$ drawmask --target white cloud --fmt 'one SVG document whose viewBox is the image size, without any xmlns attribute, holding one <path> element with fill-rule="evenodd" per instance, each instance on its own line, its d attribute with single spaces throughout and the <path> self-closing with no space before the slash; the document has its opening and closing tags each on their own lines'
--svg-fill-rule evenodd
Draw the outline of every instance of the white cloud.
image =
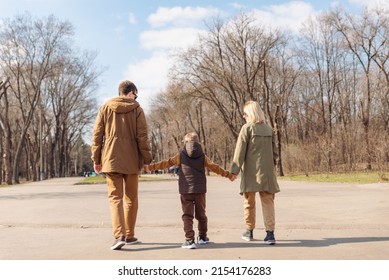
<svg viewBox="0 0 389 280">
<path fill-rule="evenodd" d="M 355 4 L 363 6 L 367 6 L 371 4 L 372 3 L 376 3 L 374 4 L 381 3 L 385 5 L 386 4 L 384 3 L 389 4 L 389 1 L 387 0 L 350 0 L 348 1 L 352 4 Z"/>
<path fill-rule="evenodd" d="M 162 49 L 181 48 L 185 48 L 189 46 L 195 42 L 198 38 L 198 34 L 202 32 L 202 30 L 194 28 L 170 28 L 172 29 L 158 30 L 151 30 L 143 32 L 140 37 L 141 46 L 146 49 L 151 50 Z"/>
<path fill-rule="evenodd" d="M 279 5 L 272 5 L 264 10 L 253 10 L 253 14 L 262 24 L 267 25 L 273 28 L 275 27 L 284 30 L 289 30 L 294 32 L 298 32 L 301 27 L 303 22 L 311 16 L 315 14 L 315 10 L 310 3 L 299 1 L 295 1 Z"/>
<path fill-rule="evenodd" d="M 365 7 L 366 7 L 369 9 L 379 8 L 384 9 L 389 9 L 389 0 L 349 0 L 350 3 L 353 4 L 359 5 Z"/>
<path fill-rule="evenodd" d="M 200 26 L 204 21 L 221 13 L 219 9 L 200 7 L 181 7 L 165 8 L 161 7 L 147 18 L 151 28 L 141 33 L 139 38 L 141 47 L 150 51 L 150 57 L 132 64 L 128 66 L 124 77 L 130 77 L 138 87 L 139 91 L 139 100 L 143 107 L 147 111 L 150 98 L 164 90 L 168 82 L 167 76 L 170 69 L 173 64 L 169 51 L 179 48 L 186 48 L 195 43 L 200 33 L 204 31 Z"/>
<path fill-rule="evenodd" d="M 235 2 L 230 4 L 234 9 L 239 9 L 237 10 L 244 9 L 246 6 L 240 3 Z"/>
<path fill-rule="evenodd" d="M 139 92 L 139 103 L 147 105 L 149 99 L 157 93 L 162 91 L 167 84 L 167 75 L 172 63 L 170 56 L 168 52 L 154 52 L 150 58 L 142 60 L 137 63 L 129 65 L 124 77 L 129 77 L 137 85 Z"/>
<path fill-rule="evenodd" d="M 160 7 L 156 13 L 152 14 L 148 17 L 148 21 L 150 25 L 154 28 L 164 27 L 169 24 L 176 26 L 193 26 L 197 24 L 210 17 L 215 16 L 223 12 L 215 8 L 209 7 L 208 8 L 202 7 L 174 7 L 172 8 Z"/>
<path fill-rule="evenodd" d="M 213 8 L 193 7 L 183 7 L 165 8 L 161 7 L 147 18 L 151 28 L 141 33 L 139 38 L 141 47 L 150 51 L 150 57 L 128 66 L 125 77 L 129 77 L 138 85 L 139 91 L 139 100 L 146 111 L 150 98 L 164 90 L 168 82 L 168 72 L 173 64 L 169 51 L 178 48 L 186 48 L 195 43 L 200 33 L 206 31 L 198 24 L 218 15 L 224 15 L 221 11 Z M 295 31 L 299 29 L 302 23 L 311 15 L 315 13 L 314 9 L 309 3 L 297 1 L 281 5 L 273 5 L 263 10 L 254 10 L 254 16 L 260 20 L 265 24 Z M 235 5 L 236 9 L 243 7 Z"/>
<path fill-rule="evenodd" d="M 125 77 L 130 77 L 139 87 L 139 101 L 146 106 L 146 111 L 149 98 L 164 90 L 168 81 L 167 75 L 170 68 L 173 64 L 168 52 L 177 48 L 186 48 L 195 43 L 200 33 L 206 31 L 198 26 L 199 23 L 218 15 L 223 15 L 220 11 L 212 8 L 190 7 L 175 7 L 173 8 L 159 8 L 156 13 L 149 15 L 148 20 L 151 28 L 141 33 L 140 38 L 140 43 L 143 49 L 151 51 L 151 57 L 129 66 L 127 71 Z M 254 15 L 266 24 L 296 31 L 300 28 L 302 22 L 314 13 L 312 6 L 304 2 L 292 2 L 282 5 L 273 5 L 264 10 L 254 10 Z M 242 8 L 241 6 L 235 5 L 236 8 Z"/>
</svg>

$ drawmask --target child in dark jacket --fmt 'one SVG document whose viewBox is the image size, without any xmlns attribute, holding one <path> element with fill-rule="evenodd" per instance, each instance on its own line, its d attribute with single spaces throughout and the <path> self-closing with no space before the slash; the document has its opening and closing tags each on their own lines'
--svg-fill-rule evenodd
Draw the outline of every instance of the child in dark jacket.
<svg viewBox="0 0 389 280">
<path fill-rule="evenodd" d="M 210 160 L 204 153 L 197 134 L 193 132 L 184 136 L 184 146 L 180 152 L 167 160 L 165 160 L 145 166 L 145 172 L 161 169 L 166 169 L 172 166 L 179 166 L 179 178 L 178 180 L 181 203 L 183 212 L 182 217 L 186 241 L 182 244 L 182 248 L 191 249 L 196 248 L 195 239 L 195 233 L 193 229 L 193 219 L 196 218 L 198 222 L 198 244 L 207 244 L 209 241 L 207 234 L 208 229 L 206 211 L 206 177 L 205 168 L 209 169 L 213 172 L 224 177 L 228 177 L 232 182 L 236 177 Z"/>
</svg>

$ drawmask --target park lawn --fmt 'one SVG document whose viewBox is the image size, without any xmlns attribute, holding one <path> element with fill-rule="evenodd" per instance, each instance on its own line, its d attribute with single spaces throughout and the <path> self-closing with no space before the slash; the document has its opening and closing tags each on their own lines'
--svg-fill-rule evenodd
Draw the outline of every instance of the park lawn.
<svg viewBox="0 0 389 280">
<path fill-rule="evenodd" d="M 300 181 L 317 182 L 340 183 L 352 183 L 361 184 L 378 183 L 389 182 L 389 172 L 351 172 L 347 173 L 336 173 L 318 174 L 300 175 L 296 175 L 278 176 L 277 179 L 281 180 Z"/>
<path fill-rule="evenodd" d="M 76 183 L 76 185 L 85 184 L 101 184 L 106 183 L 106 181 L 105 177 L 101 175 L 97 175 L 97 176 L 90 177 L 86 177 L 82 179 L 80 179 L 80 182 Z M 153 181 L 170 180 L 174 180 L 178 177 L 174 177 L 169 174 L 170 175 L 164 175 L 148 176 L 144 176 L 140 175 L 139 177 L 139 181 Z"/>
</svg>

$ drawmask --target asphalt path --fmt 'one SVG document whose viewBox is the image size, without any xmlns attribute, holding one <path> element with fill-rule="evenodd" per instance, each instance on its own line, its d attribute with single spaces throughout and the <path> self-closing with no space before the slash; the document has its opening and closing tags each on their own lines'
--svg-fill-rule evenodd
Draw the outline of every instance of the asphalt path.
<svg viewBox="0 0 389 280">
<path fill-rule="evenodd" d="M 181 245 L 184 240 L 181 217 L 181 210 L 176 179 L 170 177 L 169 180 L 140 182 L 139 187 L 139 209 L 136 234 L 141 243 L 133 245 L 127 245 L 119 251 L 113 251 L 109 248 L 113 241 L 106 184 L 86 185 L 76 185 L 82 178 L 61 178 L 20 185 L 0 187 L 0 260 L 191 260 L 389 260 L 389 183 L 367 184 L 344 184 L 295 182 L 279 180 L 281 191 L 276 197 L 276 246 L 270 246 L 263 243 L 264 231 L 259 199 L 257 206 L 257 225 L 254 231 L 254 241 L 248 242 L 241 239 L 241 234 L 245 228 L 243 220 L 243 199 L 239 194 L 239 179 L 233 182 L 217 176 L 208 176 L 207 210 L 210 244 L 200 245 L 194 250 L 182 249 Z"/>
</svg>

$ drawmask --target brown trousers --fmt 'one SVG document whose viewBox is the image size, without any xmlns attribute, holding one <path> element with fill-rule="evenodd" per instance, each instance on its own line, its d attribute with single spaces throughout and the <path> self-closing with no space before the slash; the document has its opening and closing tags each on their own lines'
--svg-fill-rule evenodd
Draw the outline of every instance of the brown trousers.
<svg viewBox="0 0 389 280">
<path fill-rule="evenodd" d="M 265 192 L 259 192 L 262 207 L 263 219 L 266 231 L 274 231 L 275 227 L 275 214 L 274 201 L 275 195 L 271 193 Z M 244 194 L 244 217 L 247 229 L 252 230 L 255 228 L 256 220 L 256 192 L 249 192 Z"/>
<path fill-rule="evenodd" d="M 195 240 L 195 233 L 193 229 L 193 219 L 196 218 L 198 222 L 198 229 L 200 237 L 206 237 L 208 229 L 207 224 L 208 220 L 206 214 L 206 196 L 205 192 L 200 194 L 182 194 L 180 195 L 183 214 L 182 213 L 182 217 L 184 228 L 185 236 L 186 240 Z"/>
<path fill-rule="evenodd" d="M 108 195 L 111 213 L 113 232 L 114 237 L 117 238 L 124 236 L 128 239 L 134 237 L 135 226 L 137 217 L 138 205 L 138 174 L 129 174 L 105 173 L 108 186 Z"/>
</svg>

